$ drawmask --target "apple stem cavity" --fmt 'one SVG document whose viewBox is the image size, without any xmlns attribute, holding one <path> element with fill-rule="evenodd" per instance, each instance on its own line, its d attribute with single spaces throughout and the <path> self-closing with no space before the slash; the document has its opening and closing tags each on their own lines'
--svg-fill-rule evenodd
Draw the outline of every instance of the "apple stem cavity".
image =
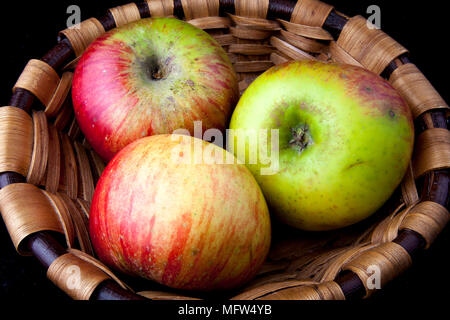
<svg viewBox="0 0 450 320">
<path fill-rule="evenodd" d="M 153 57 L 148 58 L 141 61 L 142 69 L 146 71 L 145 73 L 146 73 L 147 78 L 151 81 L 158 81 L 166 79 L 168 72 L 167 73 L 168 67 L 167 69 L 168 66 L 160 63 L 157 58 Z"/>
<path fill-rule="evenodd" d="M 301 153 L 313 142 L 312 139 L 309 128 L 310 127 L 306 124 L 301 124 L 291 128 L 292 139 L 289 141 L 289 145 L 294 149 Z"/>
<path fill-rule="evenodd" d="M 166 77 L 165 71 L 160 66 L 156 65 L 151 67 L 150 68 L 150 75 L 152 80 L 157 81 L 165 79 Z"/>
<path fill-rule="evenodd" d="M 158 68 L 155 68 L 157 69 L 152 72 L 152 79 L 155 80 L 160 80 L 164 78 L 164 76 L 162 70 Z"/>
</svg>

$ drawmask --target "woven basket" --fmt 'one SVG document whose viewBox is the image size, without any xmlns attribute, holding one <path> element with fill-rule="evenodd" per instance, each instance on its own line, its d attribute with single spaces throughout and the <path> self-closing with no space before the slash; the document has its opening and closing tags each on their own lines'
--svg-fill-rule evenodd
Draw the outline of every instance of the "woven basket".
<svg viewBox="0 0 450 320">
<path fill-rule="evenodd" d="M 35 255 L 46 269 L 48 278 L 74 299 L 187 299 L 206 298 L 200 294 L 171 290 L 149 281 L 132 279 L 112 272 L 95 258 L 88 234 L 89 207 L 95 185 L 105 165 L 85 140 L 74 117 L 70 96 L 71 82 L 77 59 L 94 39 L 106 31 L 145 17 L 156 16 L 174 16 L 207 31 L 221 44 L 228 53 L 239 77 L 241 94 L 257 76 L 272 66 L 290 60 L 306 60 L 335 61 L 364 67 L 388 79 L 408 103 L 415 118 L 416 141 L 413 159 L 402 184 L 383 208 L 372 217 L 354 226 L 332 232 L 306 233 L 275 224 L 271 251 L 266 262 L 255 279 L 239 290 L 221 294 L 221 298 L 246 299 L 294 299 L 337 300 L 368 297 L 375 291 L 370 280 L 375 266 L 381 273 L 381 288 L 410 266 L 415 253 L 428 248 L 449 220 L 449 201 L 450 133 L 447 127 L 448 106 L 420 71 L 409 59 L 407 50 L 381 30 L 370 28 L 363 16 L 347 17 L 326 4 L 315 0 L 288 1 L 284 0 L 150 0 L 109 9 L 105 17 L 87 19 L 77 27 L 62 31 L 58 38 L 58 44 L 40 60 L 33 59 L 26 66 L 14 87 L 9 106 L 0 107 L 0 210 L 15 247 L 20 255 Z M 71 286 L 75 265 L 80 283 Z"/>
</svg>

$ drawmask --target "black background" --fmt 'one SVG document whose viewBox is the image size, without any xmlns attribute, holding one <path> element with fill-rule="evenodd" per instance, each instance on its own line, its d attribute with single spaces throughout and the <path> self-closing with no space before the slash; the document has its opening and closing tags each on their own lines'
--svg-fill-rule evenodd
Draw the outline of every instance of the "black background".
<svg viewBox="0 0 450 320">
<path fill-rule="evenodd" d="M 381 24 L 382 29 L 411 51 L 410 58 L 422 71 L 441 94 L 446 101 L 450 101 L 447 89 L 449 69 L 448 50 L 446 46 L 449 37 L 448 10 L 440 6 L 446 2 L 438 1 L 429 1 L 416 5 L 409 1 L 350 0 L 330 1 L 339 11 L 351 16 L 358 14 L 368 17 L 366 10 L 369 5 L 375 4 L 381 7 Z M 2 17 L 0 21 L 1 39 L 1 77 L 0 96 L 2 105 L 7 104 L 11 94 L 11 89 L 28 60 L 32 58 L 39 58 L 55 45 L 57 32 L 63 29 L 69 16 L 66 12 L 68 5 L 75 4 L 81 7 L 82 21 L 92 16 L 99 17 L 105 13 L 107 8 L 127 3 L 123 1 L 65 1 L 8 1 L 7 9 L 2 11 Z M 450 297 L 445 289 L 450 287 L 450 266 L 447 258 L 450 241 L 448 227 L 438 238 L 429 250 L 420 255 L 412 267 L 403 275 L 374 295 L 369 302 L 370 306 L 383 306 L 387 304 L 405 302 L 408 308 L 427 308 L 426 304 Z M 26 301 L 69 301 L 68 297 L 46 279 L 45 272 L 33 257 L 20 257 L 15 251 L 3 223 L 0 223 L 0 306 L 7 300 Z"/>
</svg>

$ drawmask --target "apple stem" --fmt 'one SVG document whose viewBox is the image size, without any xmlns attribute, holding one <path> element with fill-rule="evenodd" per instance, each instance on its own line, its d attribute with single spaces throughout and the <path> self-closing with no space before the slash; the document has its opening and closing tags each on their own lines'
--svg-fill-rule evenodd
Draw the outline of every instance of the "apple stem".
<svg viewBox="0 0 450 320">
<path fill-rule="evenodd" d="M 310 133 L 309 128 L 307 124 L 301 124 L 297 126 L 292 128 L 291 127 L 292 138 L 289 142 L 290 145 L 300 153 L 309 145 L 312 143 L 312 139 Z"/>
<path fill-rule="evenodd" d="M 160 80 L 165 77 L 164 76 L 162 71 L 159 67 L 157 70 L 153 70 L 152 75 L 152 79 L 156 80 Z"/>
</svg>

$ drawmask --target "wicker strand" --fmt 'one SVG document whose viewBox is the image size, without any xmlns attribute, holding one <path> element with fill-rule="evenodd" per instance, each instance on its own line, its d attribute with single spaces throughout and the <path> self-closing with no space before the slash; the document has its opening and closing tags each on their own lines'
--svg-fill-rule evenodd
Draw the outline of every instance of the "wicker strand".
<svg viewBox="0 0 450 320">
<path fill-rule="evenodd" d="M 69 40 L 74 50 L 76 57 L 80 56 L 84 51 L 94 40 L 105 32 L 105 30 L 101 23 L 95 18 L 91 18 L 84 21 L 79 24 L 72 27 L 64 30 L 59 33 L 63 34 Z"/>
<path fill-rule="evenodd" d="M 417 178 L 423 175 L 427 172 L 440 169 L 450 168 L 450 130 L 439 128 L 433 128 L 425 131 L 418 136 L 414 153 L 413 160 L 414 176 Z"/>
<path fill-rule="evenodd" d="M 279 52 L 275 52 L 271 54 L 270 59 L 275 65 L 278 65 L 290 61 L 290 58 L 284 55 Z"/>
<path fill-rule="evenodd" d="M 287 31 L 281 30 L 281 38 L 292 45 L 296 46 L 298 48 L 307 52 L 314 53 L 319 53 L 325 50 L 326 46 L 326 45 L 316 41 Z"/>
<path fill-rule="evenodd" d="M 45 107 L 49 104 L 60 81 L 59 77 L 55 70 L 48 64 L 40 60 L 33 59 L 28 62 L 13 88 L 13 92 L 18 88 L 27 90 L 35 95 Z"/>
<path fill-rule="evenodd" d="M 27 177 L 27 182 L 31 184 L 38 185 L 44 177 L 47 167 L 48 152 L 49 144 L 49 134 L 47 120 L 45 113 L 42 111 L 33 111 L 33 117 L 34 137 L 33 150 Z"/>
<path fill-rule="evenodd" d="M 448 210 L 444 207 L 434 202 L 429 201 L 425 201 L 416 205 L 405 217 L 400 225 L 399 230 L 406 229 L 412 230 L 420 234 L 426 241 L 426 248 L 430 248 L 429 247 L 437 236 L 443 229 L 449 221 L 450 217 Z"/>
<path fill-rule="evenodd" d="M 191 20 L 187 21 L 187 22 L 200 29 L 206 30 L 217 29 L 225 29 L 230 27 L 231 23 L 229 18 L 225 17 L 204 17 L 202 18 L 198 18 Z"/>
<path fill-rule="evenodd" d="M 172 0 L 147 0 L 148 8 L 149 6 L 150 15 L 153 17 L 163 17 L 172 16 L 174 13 L 174 1 Z"/>
<path fill-rule="evenodd" d="M 67 71 L 69 72 L 64 72 L 52 98 L 46 106 L 45 113 L 48 117 L 53 117 L 58 113 L 64 102 L 67 98 L 71 89 L 73 76 L 73 72 Z"/>
<path fill-rule="evenodd" d="M 21 242 L 31 234 L 40 231 L 55 231 L 60 233 L 64 232 L 56 214 L 54 212 L 53 208 L 48 199 L 40 189 L 33 185 L 24 183 L 19 183 L 6 186 L 0 190 L 0 211 L 10 236 L 18 253 L 22 255 L 32 255 Z"/>
<path fill-rule="evenodd" d="M 232 36 L 234 35 L 228 34 L 225 34 L 221 35 L 213 35 L 213 38 L 223 47 L 225 47 L 230 45 L 236 43 L 236 38 Z"/>
<path fill-rule="evenodd" d="M 387 283 L 407 269 L 412 263 L 411 258 L 406 250 L 399 245 L 393 242 L 388 242 L 364 252 L 345 265 L 343 266 L 343 270 L 348 270 L 353 272 L 358 275 L 366 290 L 366 297 L 369 297 L 375 290 L 383 288 Z M 372 281 L 372 276 L 375 276 L 378 268 L 380 279 L 380 286 L 378 289 Z"/>
<path fill-rule="evenodd" d="M 181 0 L 183 8 L 185 19 L 188 20 L 207 17 L 214 17 L 219 16 L 219 8 L 220 4 L 219 0 Z"/>
<path fill-rule="evenodd" d="M 250 1 L 244 0 L 235 0 L 235 11 L 237 16 L 241 16 L 253 18 L 259 18 L 266 19 L 269 5 L 269 0 L 254 0 Z"/>
<path fill-rule="evenodd" d="M 234 27 L 230 27 L 230 31 L 233 36 L 239 39 L 256 40 L 263 40 L 269 38 L 273 33 L 272 31 L 262 30 L 243 28 Z"/>
<path fill-rule="evenodd" d="M 61 180 L 65 184 L 58 189 L 64 192 L 71 198 L 75 200 L 78 196 L 78 166 L 72 145 L 72 144 L 68 136 L 63 133 L 61 135 L 61 141 L 64 165 L 63 167 Z"/>
<path fill-rule="evenodd" d="M 382 31 L 375 28 L 369 28 L 367 20 L 361 16 L 355 16 L 348 21 L 344 27 L 336 43 L 351 56 L 369 70 L 380 75 L 392 61 L 403 54 L 409 52 L 405 48 Z"/>
<path fill-rule="evenodd" d="M 273 66 L 273 63 L 270 61 L 239 61 L 234 64 L 235 71 L 240 73 L 255 72 L 260 72 L 264 71 Z"/>
<path fill-rule="evenodd" d="M 138 7 L 135 3 L 131 3 L 124 5 L 109 9 L 109 11 L 113 17 L 115 22 L 116 26 L 119 27 L 126 25 L 130 23 L 141 19 L 141 18 Z"/>
<path fill-rule="evenodd" d="M 420 200 L 414 178 L 413 169 L 412 164 L 410 164 L 407 170 L 405 177 L 404 177 L 401 185 L 402 195 L 403 202 L 407 205 L 405 206 L 415 205 Z"/>
<path fill-rule="evenodd" d="M 74 114 L 73 106 L 72 104 L 72 100 L 70 99 L 66 99 L 66 100 L 61 108 L 54 121 L 55 126 L 60 132 L 65 131 L 66 127 L 72 122 L 72 118 Z"/>
<path fill-rule="evenodd" d="M 90 203 L 91 202 L 81 199 L 77 199 L 76 202 L 77 207 L 78 207 L 83 214 L 84 214 L 87 219 L 89 219 Z"/>
<path fill-rule="evenodd" d="M 289 288 L 315 284 L 315 282 L 308 281 L 290 280 L 285 281 L 273 282 L 263 284 L 253 288 L 245 289 L 239 294 L 230 299 L 233 300 L 255 300 L 261 298 L 266 295 L 279 290 L 287 289 Z"/>
<path fill-rule="evenodd" d="M 57 214 L 65 236 L 67 248 L 73 247 L 75 242 L 75 227 L 73 223 L 73 220 L 70 213 L 68 208 L 63 199 L 57 194 L 53 194 L 46 191 L 42 191 L 46 196 L 53 207 L 56 214 Z"/>
<path fill-rule="evenodd" d="M 402 203 L 396 210 L 376 226 L 371 235 L 371 243 L 379 245 L 379 244 L 392 241 L 397 237 L 400 225 L 404 218 L 410 211 L 415 205 L 411 205 L 407 207 Z"/>
<path fill-rule="evenodd" d="M 80 188 L 79 197 L 87 201 L 91 201 L 94 192 L 94 188 L 95 188 L 89 161 L 85 148 L 79 143 L 75 141 L 74 144 L 76 156 L 79 172 L 80 181 L 79 186 Z"/>
<path fill-rule="evenodd" d="M 71 248 L 73 249 L 68 249 L 68 252 L 72 254 L 78 258 L 94 266 L 106 274 L 113 280 L 117 282 L 123 289 L 132 291 L 133 292 L 132 288 L 130 287 L 119 279 L 108 267 L 98 260 L 94 258 L 90 255 L 86 253 L 76 249 Z"/>
<path fill-rule="evenodd" d="M 319 284 L 301 286 L 293 287 L 280 290 L 273 292 L 258 299 L 259 300 L 274 300 L 272 299 L 281 300 L 345 300 L 345 297 L 341 289 L 337 283 L 333 281 Z"/>
<path fill-rule="evenodd" d="M 71 253 L 67 253 L 59 257 L 52 263 L 47 271 L 47 277 L 56 285 L 74 299 L 79 300 L 88 300 L 98 285 L 109 278 L 105 273 L 96 267 Z"/>
<path fill-rule="evenodd" d="M 322 263 L 327 266 L 320 275 L 319 281 L 322 282 L 331 281 L 335 279 L 338 274 L 342 269 L 343 266 L 357 256 L 373 248 L 375 245 L 370 244 L 366 245 L 356 245 L 350 248 L 342 248 L 335 250 L 334 254 L 330 254 L 324 257 L 326 260 Z"/>
<path fill-rule="evenodd" d="M 348 64 L 360 67 L 364 66 L 354 58 L 334 41 L 330 42 L 329 50 L 331 57 L 332 61 L 338 62 L 339 63 Z"/>
<path fill-rule="evenodd" d="M 90 241 L 89 234 L 89 224 L 88 219 L 85 215 L 66 194 L 60 193 L 58 195 L 64 203 L 72 220 L 76 233 L 76 237 L 82 251 L 92 256 L 94 255 L 94 251 Z"/>
<path fill-rule="evenodd" d="M 299 24 L 290 22 L 284 20 L 278 19 L 278 20 L 283 26 L 286 30 L 294 34 L 295 34 L 312 39 L 321 40 L 333 40 L 333 36 L 325 30 L 320 27 L 316 27 L 312 26 L 304 25 Z"/>
<path fill-rule="evenodd" d="M 24 111 L 17 108 L 7 106 L 0 108 L 0 172 L 5 172 L 9 171 L 19 173 L 24 176 L 27 176 L 33 151 L 33 122 L 31 117 Z"/>
<path fill-rule="evenodd" d="M 414 116 L 416 118 L 428 110 L 439 109 L 449 109 L 449 107 L 432 85 L 414 64 L 409 63 L 399 66 L 391 75 L 389 81 L 393 86 L 403 97 L 407 101 Z"/>
<path fill-rule="evenodd" d="M 234 14 L 228 14 L 228 15 L 236 26 L 249 29 L 261 30 L 270 31 L 276 31 L 281 30 L 280 24 L 278 22 L 265 19 L 258 18 L 254 18 L 242 16 L 232 15 Z"/>
<path fill-rule="evenodd" d="M 274 50 L 272 46 L 260 44 L 233 44 L 229 46 L 228 52 L 233 53 L 248 55 L 264 55 L 271 54 Z"/>
<path fill-rule="evenodd" d="M 106 166 L 104 162 L 97 153 L 96 153 L 92 150 L 90 150 L 89 153 L 91 159 L 91 163 L 93 170 L 94 179 L 96 180 L 100 177 L 104 170 Z"/>
<path fill-rule="evenodd" d="M 299 0 L 294 8 L 291 18 L 290 22 L 314 27 L 322 27 L 330 13 L 333 9 L 333 7 L 327 4 L 320 1 L 314 0 Z"/>
<path fill-rule="evenodd" d="M 315 60 L 317 59 L 313 56 L 302 50 L 283 40 L 278 37 L 274 36 L 270 38 L 270 44 L 277 49 L 282 53 L 290 58 L 298 61 L 303 60 Z"/>
<path fill-rule="evenodd" d="M 45 180 L 45 190 L 52 193 L 56 193 L 58 189 L 60 179 L 61 165 L 61 151 L 59 135 L 57 130 L 55 126 L 49 124 L 49 147 L 47 167 L 46 175 Z"/>
<path fill-rule="evenodd" d="M 341 288 L 337 283 L 333 281 L 328 281 L 330 282 L 321 283 L 316 286 L 316 289 L 321 299 L 319 300 L 345 300 L 345 296 Z"/>
<path fill-rule="evenodd" d="M 82 138 L 83 137 L 82 134 L 81 130 L 79 127 L 76 117 L 74 117 L 68 129 L 67 135 L 72 141 L 76 141 Z"/>
<path fill-rule="evenodd" d="M 73 72 L 75 70 L 78 63 L 81 58 L 81 54 L 80 56 L 78 56 L 74 59 L 65 65 L 62 69 L 62 71 L 66 72 L 67 71 L 71 71 Z"/>
</svg>

